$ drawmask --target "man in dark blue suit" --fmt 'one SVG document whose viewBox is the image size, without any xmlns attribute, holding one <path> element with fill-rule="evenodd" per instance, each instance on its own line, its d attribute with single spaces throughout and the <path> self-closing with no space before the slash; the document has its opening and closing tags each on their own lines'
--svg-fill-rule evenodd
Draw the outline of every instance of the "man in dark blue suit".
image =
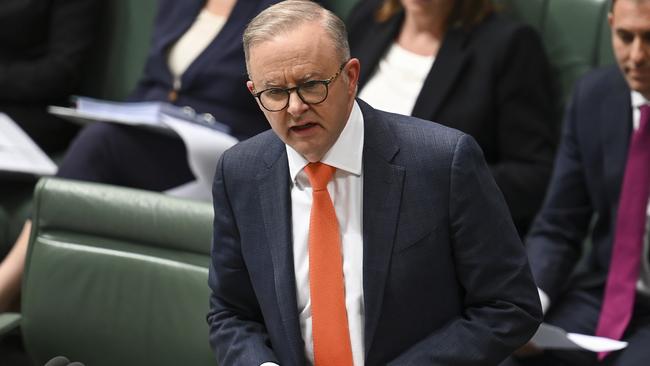
<svg viewBox="0 0 650 366">
<path fill-rule="evenodd" d="M 565 351 L 547 351 L 541 358 L 544 365 L 650 365 L 650 270 L 648 252 L 648 192 L 650 188 L 650 134 L 648 127 L 650 88 L 650 0 L 615 0 L 609 16 L 614 50 L 618 65 L 597 70 L 587 75 L 576 85 L 571 103 L 567 111 L 562 140 L 546 201 L 527 239 L 530 264 L 542 298 L 542 305 L 546 310 L 545 321 L 559 326 L 570 332 L 604 336 L 629 342 L 628 347 L 620 351 L 600 355 L 604 363 L 599 363 L 597 354 L 589 352 Z M 592 243 L 588 255 L 579 261 L 586 238 Z M 635 166 L 640 156 L 645 156 L 645 162 Z"/>
<path fill-rule="evenodd" d="M 249 79 L 248 86 L 273 129 L 241 143 L 224 153 L 218 165 L 213 187 L 215 222 L 209 282 L 212 292 L 209 315 L 210 339 L 219 365 L 433 365 L 495 365 L 528 340 L 537 328 L 542 312 L 523 249 L 503 199 L 487 167 L 479 147 L 469 135 L 428 121 L 378 111 L 355 98 L 360 67 L 358 59 L 350 58 L 345 27 L 338 17 L 309 1 L 294 0 L 274 5 L 257 16 L 245 30 L 244 41 Z M 334 175 L 321 181 L 324 170 Z"/>
</svg>

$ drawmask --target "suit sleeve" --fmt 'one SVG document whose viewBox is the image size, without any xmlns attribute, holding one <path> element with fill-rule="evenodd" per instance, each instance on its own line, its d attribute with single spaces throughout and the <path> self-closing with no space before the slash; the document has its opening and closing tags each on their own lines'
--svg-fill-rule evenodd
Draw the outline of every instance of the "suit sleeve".
<svg viewBox="0 0 650 366">
<path fill-rule="evenodd" d="M 540 39 L 534 30 L 528 27 L 518 27 L 515 32 L 509 32 L 502 53 L 502 61 L 496 73 L 496 121 L 499 152 L 498 160 L 490 166 L 498 186 L 502 190 L 520 234 L 524 235 L 542 203 L 552 170 L 557 138 L 558 115 L 548 61 Z"/>
<path fill-rule="evenodd" d="M 533 274 L 538 285 L 549 297 L 552 303 L 566 282 L 581 254 L 584 239 L 588 230 L 594 209 L 588 194 L 582 157 L 577 136 L 578 121 L 581 117 L 579 108 L 581 91 L 581 83 L 576 86 L 573 98 L 567 110 L 562 139 L 548 193 L 543 206 L 532 227 L 526 242 Z"/>
<path fill-rule="evenodd" d="M 393 365 L 497 365 L 515 350 L 529 340 L 536 330 L 542 317 L 537 291 L 530 272 L 524 248 L 517 235 L 506 206 L 485 163 L 480 149 L 471 137 L 464 135 L 456 145 L 451 171 L 451 181 L 449 191 L 451 242 L 456 272 L 464 292 L 464 307 L 462 316 L 450 320 L 448 324 L 432 333 L 390 363 Z"/>
<path fill-rule="evenodd" d="M 226 151 L 219 162 L 213 184 L 214 220 L 214 229 L 208 282 L 211 289 L 210 308 L 207 318 L 210 331 L 209 339 L 219 365 L 260 365 L 265 362 L 279 363 L 270 346 L 270 342 L 249 276 L 242 256 L 238 231 L 231 205 L 228 198 L 225 168 Z"/>
<path fill-rule="evenodd" d="M 50 4 L 51 12 L 47 33 L 48 39 L 45 52 L 41 56 L 27 61 L 13 61 L 0 63 L 0 100 L 25 102 L 46 101 L 64 98 L 74 92 L 80 80 L 81 75 L 79 71 L 83 64 L 84 59 L 95 37 L 97 20 L 99 13 L 97 6 L 97 0 L 55 0 Z"/>
</svg>

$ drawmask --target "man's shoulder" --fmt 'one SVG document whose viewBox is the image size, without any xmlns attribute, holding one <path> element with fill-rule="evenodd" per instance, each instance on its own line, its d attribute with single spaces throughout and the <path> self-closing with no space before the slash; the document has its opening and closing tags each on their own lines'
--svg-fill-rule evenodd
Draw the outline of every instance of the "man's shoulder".
<svg viewBox="0 0 650 366">
<path fill-rule="evenodd" d="M 238 143 L 223 153 L 222 158 L 225 171 L 232 170 L 244 174 L 248 174 L 252 171 L 258 170 L 260 166 L 272 156 L 284 152 L 284 145 L 275 134 L 272 130 L 268 130 Z"/>
<path fill-rule="evenodd" d="M 364 113 L 364 119 L 370 119 L 366 125 L 370 130 L 379 130 L 385 140 L 395 144 L 398 144 L 401 150 L 411 150 L 415 153 L 420 152 L 429 152 L 453 149 L 456 145 L 459 139 L 466 134 L 460 131 L 429 120 L 420 119 L 420 118 L 376 110 L 366 104 L 362 110 Z"/>
<path fill-rule="evenodd" d="M 588 72 L 577 81 L 574 90 L 574 97 L 595 103 L 599 100 L 610 96 L 617 93 L 629 93 L 630 91 L 620 70 L 617 65 L 609 65 L 592 70 Z"/>
</svg>

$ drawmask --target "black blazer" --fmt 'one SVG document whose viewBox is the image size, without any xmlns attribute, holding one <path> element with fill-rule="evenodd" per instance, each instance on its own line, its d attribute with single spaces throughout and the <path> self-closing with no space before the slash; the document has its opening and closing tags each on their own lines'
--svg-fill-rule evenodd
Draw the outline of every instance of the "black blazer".
<svg viewBox="0 0 650 366">
<path fill-rule="evenodd" d="M 480 146 L 498 185 L 505 197 L 519 232 L 523 235 L 540 207 L 551 172 L 557 137 L 555 112 L 556 108 L 549 66 L 540 38 L 532 28 L 492 14 L 480 24 L 468 30 L 453 27 L 447 33 L 415 104 L 412 115 L 458 129 L 473 136 Z M 402 11 L 384 23 L 376 23 L 374 16 L 378 0 L 362 0 L 352 12 L 348 20 L 349 37 L 352 56 L 361 59 L 360 87 L 362 88 L 372 75 L 382 57 L 397 37 L 404 18 Z"/>
<path fill-rule="evenodd" d="M 178 97 L 173 103 L 183 106 L 190 106 L 200 113 L 210 113 L 219 121 L 231 127 L 231 134 L 241 139 L 252 136 L 269 128 L 268 124 L 246 86 L 247 76 L 241 36 L 245 27 L 252 18 L 265 8 L 279 1 L 277 0 L 243 0 L 237 2 L 226 23 L 217 36 L 187 69 L 181 78 L 181 89 L 177 92 Z M 169 101 L 169 94 L 173 89 L 173 80 L 167 61 L 169 49 L 191 26 L 205 3 L 205 0 L 160 0 L 151 46 L 143 76 L 129 99 L 133 101 Z"/>
<path fill-rule="evenodd" d="M 567 111 L 562 138 L 548 195 L 527 239 L 529 255 L 533 272 L 538 286 L 545 291 L 553 303 L 566 287 L 570 276 L 581 254 L 583 243 L 592 224 L 591 240 L 592 246 L 586 261 L 574 279 L 573 285 L 582 288 L 604 288 L 610 262 L 616 221 L 616 215 L 632 128 L 632 114 L 630 90 L 617 66 L 611 66 L 590 73 L 576 84 L 571 102 Z"/>
<path fill-rule="evenodd" d="M 0 111 L 8 114 L 46 151 L 51 152 L 63 149 L 76 129 L 73 124 L 59 120 L 46 112 L 46 105 L 67 103 L 68 96 L 76 92 L 82 75 L 80 71 L 96 34 L 96 25 L 100 14 L 97 7 L 97 0 L 1 0 L 0 5 Z"/>
<path fill-rule="evenodd" d="M 491 175 L 474 140 L 461 132 L 414 118 L 377 111 L 360 101 L 364 122 L 363 173 L 363 264 L 365 365 L 496 365 L 529 338 L 537 328 L 541 313 L 536 289 L 532 281 L 524 251 Z M 209 316 L 210 340 L 219 365 L 259 365 L 265 361 L 274 361 L 284 366 L 307 364 L 298 319 L 292 250 L 290 179 L 285 145 L 271 130 L 237 145 L 224 153 L 217 168 L 213 188 L 215 218 L 209 282 L 212 292 Z"/>
<path fill-rule="evenodd" d="M 85 56 L 94 38 L 98 16 L 96 0 L 1 0 L 0 5 L 0 101 L 4 102 L 11 101 L 20 103 L 31 102 L 51 102 L 63 99 L 76 90 L 81 75 L 79 72 Z"/>
</svg>

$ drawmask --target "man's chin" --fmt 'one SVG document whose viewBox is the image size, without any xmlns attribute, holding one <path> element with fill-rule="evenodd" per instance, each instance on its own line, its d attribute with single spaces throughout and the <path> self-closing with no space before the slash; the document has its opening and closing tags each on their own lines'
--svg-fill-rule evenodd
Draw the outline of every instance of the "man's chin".
<svg viewBox="0 0 650 366">
<path fill-rule="evenodd" d="M 647 79 L 647 81 L 645 77 L 643 80 L 639 80 L 639 78 L 628 78 L 628 83 L 631 89 L 642 94 L 645 98 L 650 100 L 650 78 Z"/>
</svg>

